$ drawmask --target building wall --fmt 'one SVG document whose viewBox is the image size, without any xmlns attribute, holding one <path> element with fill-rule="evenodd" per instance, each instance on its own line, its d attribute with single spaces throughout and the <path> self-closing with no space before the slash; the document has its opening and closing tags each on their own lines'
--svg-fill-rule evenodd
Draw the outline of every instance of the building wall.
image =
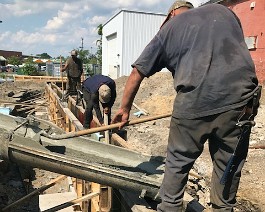
<svg viewBox="0 0 265 212">
<path fill-rule="evenodd" d="M 102 29 L 103 34 L 102 39 L 102 74 L 105 75 L 109 76 L 110 69 L 115 68 L 114 66 L 116 65 L 116 70 L 118 64 L 121 64 L 121 58 L 116 55 L 120 55 L 122 51 L 122 46 L 121 48 L 123 38 L 122 27 L 123 25 L 122 12 L 120 12 L 116 15 L 109 21 L 104 25 L 103 26 L 103 31 Z M 115 48 L 111 47 L 113 48 L 111 50 L 110 43 L 108 42 L 114 41 L 113 38 L 115 38 L 116 44 Z"/>
<path fill-rule="evenodd" d="M 113 78 L 117 78 L 121 76 L 128 76 L 131 71 L 131 65 L 137 58 L 140 54 L 144 48 L 158 31 L 161 25 L 165 18 L 165 15 L 159 14 L 139 12 L 122 10 L 105 24 L 103 25 L 102 48 L 102 74 L 109 75 Z M 117 72 L 116 77 L 114 73 L 113 75 L 113 70 Z"/>
<path fill-rule="evenodd" d="M 221 3 L 231 9 L 232 9 L 239 18 L 241 22 L 243 29 L 245 37 L 253 39 L 255 47 L 250 50 L 251 55 L 255 64 L 256 72 L 260 83 L 264 84 L 265 80 L 265 0 L 248 0 L 244 1 L 225 1 Z"/>
<path fill-rule="evenodd" d="M 143 50 L 159 30 L 161 25 L 165 19 L 165 15 L 156 14 L 148 13 L 142 13 L 126 12 L 123 17 L 124 21 L 123 31 L 124 37 L 122 48 L 123 48 L 122 55 L 122 62 L 121 66 L 123 69 L 123 75 L 128 76 L 132 70 L 131 66 L 134 61 L 138 58 Z"/>
</svg>

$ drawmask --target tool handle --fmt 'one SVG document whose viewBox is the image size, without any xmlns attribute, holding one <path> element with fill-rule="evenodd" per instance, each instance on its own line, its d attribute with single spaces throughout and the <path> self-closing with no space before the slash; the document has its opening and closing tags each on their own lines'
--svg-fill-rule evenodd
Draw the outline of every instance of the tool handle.
<svg viewBox="0 0 265 212">
<path fill-rule="evenodd" d="M 53 139 L 64 139 L 76 137 L 80 136 L 104 131 L 109 130 L 116 129 L 120 127 L 121 123 L 114 123 L 116 124 L 112 124 L 105 126 L 101 126 L 96 128 L 86 129 L 75 132 L 70 132 L 65 134 L 57 135 L 50 135 L 44 131 L 40 134 L 48 138 Z M 126 126 L 143 123 L 148 121 L 152 121 L 152 120 L 164 118 L 169 117 L 173 114 L 169 113 L 166 113 L 168 114 L 157 115 L 148 117 L 145 118 L 132 120 L 127 123 Z"/>
<path fill-rule="evenodd" d="M 102 126 L 95 128 L 88 129 L 82 130 L 75 132 L 77 135 L 78 136 L 89 134 L 97 132 L 99 132 L 107 130 L 117 129 L 122 124 L 120 123 L 114 123 L 116 124 L 111 124 L 107 126 Z M 139 119 L 135 119 L 128 122 L 125 126 L 128 126 L 142 123 L 158 119 L 169 117 L 173 114 L 172 113 L 168 113 L 166 114 L 156 115 L 144 118 Z"/>
<path fill-rule="evenodd" d="M 220 181 L 221 186 L 222 185 L 225 185 L 229 176 L 231 173 L 233 168 L 233 164 L 236 156 L 233 154 L 230 158 L 227 165 L 222 177 Z"/>
</svg>

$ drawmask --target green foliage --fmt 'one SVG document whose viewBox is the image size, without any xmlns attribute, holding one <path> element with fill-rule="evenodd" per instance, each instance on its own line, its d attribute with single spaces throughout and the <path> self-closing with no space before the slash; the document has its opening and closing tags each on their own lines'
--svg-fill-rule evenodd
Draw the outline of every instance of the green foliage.
<svg viewBox="0 0 265 212">
<path fill-rule="evenodd" d="M 98 63 L 98 64 L 102 65 L 102 47 L 101 42 L 99 46 L 98 44 L 98 50 L 97 48 L 96 56 Z"/>
<path fill-rule="evenodd" d="M 27 60 L 26 58 L 24 62 L 27 63 L 35 63 L 33 61 L 33 57 L 28 57 Z"/>
<path fill-rule="evenodd" d="M 102 36 L 103 34 L 103 30 L 102 32 L 103 26 L 101 23 L 97 28 L 98 30 L 98 35 Z"/>
<path fill-rule="evenodd" d="M 30 57 L 26 59 L 25 62 L 25 66 L 23 68 L 22 73 L 26 75 L 30 75 L 32 76 L 36 75 L 37 69 L 36 65 L 34 64 L 33 59 L 34 58 Z"/>
<path fill-rule="evenodd" d="M 23 68 L 23 73 L 26 75 L 32 75 L 30 76 L 34 75 L 35 71 L 36 73 L 36 68 L 34 64 L 28 63 L 27 62 Z"/>
<path fill-rule="evenodd" d="M 6 74 L 7 73 L 0 73 L 0 78 L 5 79 L 7 77 Z"/>
<path fill-rule="evenodd" d="M 89 50 L 81 49 L 76 51 L 78 52 L 78 54 L 80 59 L 82 60 L 83 64 L 85 64 L 89 63 L 89 60 L 90 54 Z"/>
<path fill-rule="evenodd" d="M 52 57 L 46 53 L 41 53 L 43 54 L 37 54 L 38 57 L 39 55 L 41 59 L 51 59 Z"/>
<path fill-rule="evenodd" d="M 99 40 L 98 39 L 96 43 L 98 48 L 96 53 L 97 61 L 98 59 L 98 64 L 102 65 L 102 35 L 103 35 L 102 31 L 103 27 L 101 23 L 97 28 L 98 30 L 98 35 L 100 35 L 100 39 Z"/>
<path fill-rule="evenodd" d="M 21 61 L 19 57 L 14 56 L 10 56 L 12 57 L 7 58 L 9 64 L 16 65 L 16 66 L 21 65 Z"/>
</svg>

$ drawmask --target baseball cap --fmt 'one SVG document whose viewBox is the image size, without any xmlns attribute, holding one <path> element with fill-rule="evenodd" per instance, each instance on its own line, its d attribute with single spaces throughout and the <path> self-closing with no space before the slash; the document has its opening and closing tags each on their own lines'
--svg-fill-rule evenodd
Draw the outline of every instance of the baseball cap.
<svg viewBox="0 0 265 212">
<path fill-rule="evenodd" d="M 110 101 L 111 97 L 111 89 L 105 84 L 104 84 L 100 86 L 99 89 L 99 101 L 103 103 L 108 103 Z"/>
<path fill-rule="evenodd" d="M 168 12 L 168 16 L 171 12 L 172 11 L 181 7 L 184 7 L 193 8 L 193 7 L 192 3 L 191 3 L 187 1 L 175 1 L 169 9 Z"/>
<path fill-rule="evenodd" d="M 71 52 L 71 56 L 77 56 L 77 51 L 76 50 L 72 50 Z"/>
<path fill-rule="evenodd" d="M 167 16 L 165 20 L 162 24 L 161 27 L 170 19 L 170 13 L 174 10 L 182 7 L 186 7 L 190 9 L 195 7 L 193 5 L 193 4 L 187 1 L 182 1 L 178 0 L 176 1 L 175 1 L 169 9 L 168 12 Z"/>
</svg>

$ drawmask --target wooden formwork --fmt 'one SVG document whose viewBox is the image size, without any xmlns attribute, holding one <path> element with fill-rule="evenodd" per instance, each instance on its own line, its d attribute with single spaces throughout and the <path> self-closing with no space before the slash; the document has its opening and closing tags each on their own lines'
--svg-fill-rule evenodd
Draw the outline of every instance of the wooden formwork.
<svg viewBox="0 0 265 212">
<path fill-rule="evenodd" d="M 50 82 L 67 82 L 67 77 L 61 77 L 45 76 L 36 76 L 20 75 L 13 75 L 14 82 L 15 81 L 33 81 Z"/>
<path fill-rule="evenodd" d="M 56 84 L 52 83 L 46 86 L 46 91 L 51 119 L 59 126 L 67 132 L 76 131 L 83 129 L 82 122 L 83 124 L 85 109 L 81 106 L 76 105 L 76 101 L 73 97 L 69 96 L 67 105 L 62 105 L 61 101 L 63 94 L 62 90 Z M 72 179 L 75 189 L 79 198 L 90 193 L 99 193 L 99 195 L 93 196 L 90 200 L 81 202 L 80 206 L 83 212 L 107 212 L 111 211 L 112 207 L 112 202 L 114 190 L 110 187 L 91 182 L 87 182 L 83 180 L 77 179 Z M 131 211 L 146 211 L 150 212 L 154 210 L 150 209 L 147 209 L 146 205 L 149 205 L 144 201 L 139 199 L 136 193 L 133 195 L 125 192 L 121 192 L 122 200 L 118 201 L 126 201 L 120 204 L 127 204 L 131 208 L 135 208 Z M 127 142 L 116 133 L 112 133 L 110 142 L 115 145 L 123 147 L 129 149 L 133 149 Z M 96 126 L 100 125 L 98 119 L 95 117 L 93 117 L 93 121 Z M 128 199 L 128 194 L 130 194 L 130 202 Z M 103 142 L 107 142 L 105 139 Z"/>
<path fill-rule="evenodd" d="M 60 88 L 55 84 L 51 83 L 52 84 L 47 84 L 45 88 L 45 92 L 47 99 L 49 105 L 48 110 L 51 120 L 58 126 L 63 129 L 67 132 L 77 131 L 83 129 L 81 122 L 83 122 L 84 116 L 84 108 L 76 105 L 76 101 L 71 97 L 69 97 L 67 105 L 63 105 L 60 100 L 62 97 L 62 92 Z M 79 198 L 90 193 L 94 193 L 95 192 L 100 194 L 94 197 L 89 201 L 84 201 L 80 203 L 80 207 L 83 212 L 93 212 L 102 211 L 106 212 L 110 211 L 111 207 L 111 188 L 106 186 L 97 184 L 98 183 L 89 182 L 79 179 L 72 179 L 78 198 Z"/>
</svg>

